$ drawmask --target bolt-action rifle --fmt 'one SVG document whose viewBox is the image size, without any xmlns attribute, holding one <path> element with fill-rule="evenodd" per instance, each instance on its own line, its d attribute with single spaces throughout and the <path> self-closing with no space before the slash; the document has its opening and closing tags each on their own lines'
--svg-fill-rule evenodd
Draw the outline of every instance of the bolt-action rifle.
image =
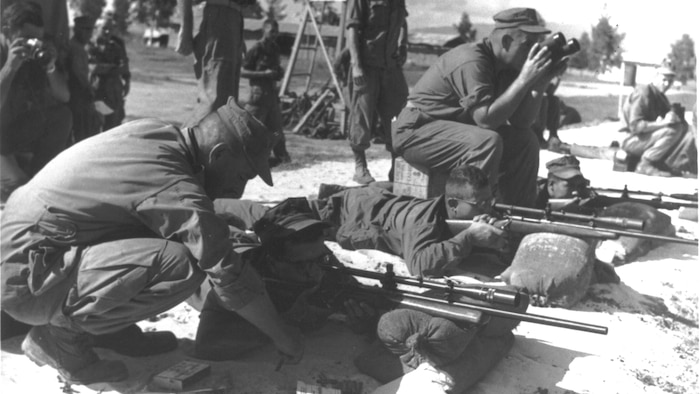
<svg viewBox="0 0 700 394">
<path fill-rule="evenodd" d="M 502 204 L 495 204 L 494 209 L 502 215 L 504 219 L 496 221 L 494 225 L 505 230 L 525 234 L 545 232 L 567 235 L 579 238 L 600 239 L 598 240 L 615 239 L 624 236 L 660 241 L 694 245 L 698 245 L 698 240 L 644 233 L 644 222 L 636 219 L 613 217 L 600 217 L 593 215 L 584 215 L 566 212 L 545 210 Z M 473 222 L 469 220 L 445 220 L 452 233 L 458 233 L 469 227 Z"/>
<path fill-rule="evenodd" d="M 446 283 L 428 279 L 397 276 L 393 270 L 393 265 L 387 264 L 386 273 L 381 273 L 328 264 L 321 264 L 322 268 L 330 273 L 348 275 L 380 281 L 381 286 L 370 286 L 359 283 L 346 281 L 335 283 L 334 295 L 325 299 L 328 305 L 337 305 L 348 299 L 352 299 L 365 302 L 378 309 L 387 309 L 406 308 L 422 311 L 431 315 L 446 318 L 453 321 L 480 324 L 484 315 L 535 323 L 606 335 L 608 328 L 600 326 L 568 320 L 508 310 L 515 309 L 523 300 L 527 300 L 527 296 L 519 292 L 480 285 L 460 285 L 448 279 Z M 427 290 L 422 293 L 400 289 L 399 286 Z"/>
</svg>

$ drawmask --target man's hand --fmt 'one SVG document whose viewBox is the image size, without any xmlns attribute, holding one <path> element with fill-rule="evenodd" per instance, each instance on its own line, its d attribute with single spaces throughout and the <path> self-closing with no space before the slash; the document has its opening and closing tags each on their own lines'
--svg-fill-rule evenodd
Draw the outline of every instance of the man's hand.
<svg viewBox="0 0 700 394">
<path fill-rule="evenodd" d="M 543 76 L 549 72 L 549 67 L 551 63 L 551 54 L 549 50 L 546 46 L 542 46 L 536 43 L 530 50 L 526 60 L 520 72 L 519 76 L 525 84 L 531 86 L 539 82 L 541 83 Z M 546 81 L 549 82 L 551 78 Z"/>
<path fill-rule="evenodd" d="M 343 302 L 346 314 L 348 318 L 348 323 L 352 331 L 358 334 L 368 334 L 376 329 L 377 317 L 377 311 L 372 307 L 363 302 L 359 302 L 353 299 L 349 299 Z"/>
<path fill-rule="evenodd" d="M 123 91 L 123 97 L 126 97 L 130 91 L 130 79 L 126 79 L 124 80 Z"/>
<path fill-rule="evenodd" d="M 26 45 L 26 39 L 22 38 L 18 38 L 12 42 L 9 49 L 8 58 L 4 67 L 9 67 L 9 71 L 15 71 L 19 69 L 24 62 L 28 59 L 29 53 L 29 49 Z"/>
<path fill-rule="evenodd" d="M 475 219 L 470 226 L 462 232 L 473 246 L 489 248 L 501 251 L 505 250 L 507 244 L 505 236 L 505 231 L 494 226 L 495 219 L 491 218 L 485 218 L 478 220 Z"/>
<path fill-rule="evenodd" d="M 362 68 L 359 64 L 352 64 L 352 75 L 354 87 L 354 90 L 359 91 L 364 89 L 365 83 L 364 72 Z"/>
<path fill-rule="evenodd" d="M 669 125 L 673 125 L 674 124 L 682 122 L 680 118 L 674 111 L 670 110 L 664 115 L 663 121 Z"/>
<path fill-rule="evenodd" d="M 192 31 L 186 32 L 184 28 L 179 31 L 178 37 L 178 43 L 176 47 L 176 52 L 184 56 L 187 56 L 193 53 L 193 38 Z"/>
<path fill-rule="evenodd" d="M 397 51 L 391 56 L 396 60 L 399 67 L 402 67 L 405 63 L 407 59 L 407 49 L 405 45 L 402 45 L 397 48 Z"/>
<path fill-rule="evenodd" d="M 304 356 L 304 342 L 301 333 L 296 329 L 292 327 L 286 327 L 286 335 L 275 342 L 275 346 L 282 357 L 283 362 L 286 364 L 298 364 Z"/>
</svg>

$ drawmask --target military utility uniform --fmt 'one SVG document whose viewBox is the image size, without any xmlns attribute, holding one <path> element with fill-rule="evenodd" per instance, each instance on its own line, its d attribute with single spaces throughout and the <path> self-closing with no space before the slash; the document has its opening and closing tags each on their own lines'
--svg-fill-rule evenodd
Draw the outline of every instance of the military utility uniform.
<svg viewBox="0 0 700 394">
<path fill-rule="evenodd" d="M 90 73 L 88 55 L 84 45 L 74 37 L 69 41 L 69 75 L 68 84 L 70 92 L 70 100 L 69 104 L 73 118 L 73 142 L 77 142 L 94 135 L 100 132 L 102 120 L 94 107 L 94 95 L 89 76 Z"/>
<path fill-rule="evenodd" d="M 478 43 L 461 45 L 444 54 L 430 67 L 416 84 L 408 98 L 408 103 L 392 126 L 393 145 L 395 152 L 412 165 L 446 173 L 455 168 L 465 164 L 471 164 L 484 170 L 488 175 L 492 190 L 496 191 L 501 202 L 532 207 L 536 198 L 536 182 L 539 163 L 539 146 L 536 135 L 528 128 L 520 128 L 505 124 L 496 130 L 489 130 L 476 126 L 470 112 L 480 106 L 488 105 L 505 92 L 518 75 L 518 71 L 497 69 L 496 58 L 488 38 Z"/>
<path fill-rule="evenodd" d="M 202 186 L 192 138 L 189 134 L 156 119 L 145 119 L 128 123 L 75 145 L 51 162 L 26 185 L 15 192 L 8 201 L 2 216 L 2 309 L 22 322 L 37 326 L 49 324 L 95 334 L 115 332 L 170 308 L 183 301 L 196 290 L 208 274 L 216 292 L 226 308 L 236 310 L 263 293 L 263 286 L 258 276 L 231 250 L 227 223 L 216 215 L 213 204 Z"/>
<path fill-rule="evenodd" d="M 108 130 L 121 124 L 125 117 L 125 96 L 128 92 L 131 74 L 129 68 L 129 63 L 124 42 L 121 38 L 113 35 L 101 35 L 96 39 L 96 44 L 90 51 L 90 63 L 94 63 L 91 78 L 95 91 L 95 98 L 102 101 L 114 111 L 110 114 L 105 116 L 104 123 L 104 130 Z"/>
<path fill-rule="evenodd" d="M 276 158 L 284 161 L 290 159 L 286 149 L 286 143 L 283 131 L 283 125 L 277 88 L 275 79 L 265 78 L 249 78 L 250 94 L 245 108 L 266 126 L 275 136 L 277 141 L 273 147 L 272 152 Z M 280 60 L 280 47 L 272 40 L 263 39 L 258 42 L 247 52 L 243 66 L 245 70 L 256 71 L 275 70 L 278 74 L 278 79 L 282 77 L 283 73 Z"/>
<path fill-rule="evenodd" d="M 682 138 L 688 127 L 685 121 L 668 126 L 649 133 L 637 133 L 636 129 L 644 129 L 643 122 L 654 122 L 658 117 L 664 117 L 671 108 L 669 101 L 664 93 L 652 84 L 638 86 L 630 95 L 623 105 L 622 112 L 626 125 L 623 130 L 631 133 L 623 142 L 621 148 L 628 153 L 653 163 L 660 163 Z"/>
<path fill-rule="evenodd" d="M 321 220 L 332 223 L 336 231 L 334 240 L 345 249 L 375 249 L 402 257 L 412 275 L 433 276 L 443 276 L 446 270 L 464 262 L 469 269 L 486 270 L 482 274 L 494 276 L 506 268 L 490 257 L 483 265 L 477 266 L 477 261 L 468 259 L 475 251 L 464 233 L 453 235 L 444 221 L 448 218 L 444 197 L 439 197 L 428 200 L 396 195 L 375 187 L 363 187 L 345 190 L 326 199 L 312 202 L 313 209 L 317 212 Z"/>
<path fill-rule="evenodd" d="M 256 0 L 194 0 L 195 4 L 205 3 L 201 23 L 193 41 L 194 63 L 194 70 L 198 85 L 197 106 L 192 117 L 187 121 L 186 125 L 194 124 L 209 112 L 225 104 L 230 96 L 238 98 L 239 93 L 240 71 L 244 48 L 243 34 L 244 24 L 243 9 L 254 4 Z"/>
<path fill-rule="evenodd" d="M 405 28 L 407 12 L 404 0 L 352 0 L 348 5 L 347 28 L 356 28 L 359 36 L 359 60 L 364 76 L 364 85 L 360 86 L 353 84 L 350 107 L 349 124 L 349 138 L 351 149 L 364 157 L 364 151 L 369 148 L 373 128 L 379 119 L 387 150 L 392 152 L 391 141 L 391 121 L 405 105 L 408 89 L 399 60 L 401 42 L 401 30 Z M 352 78 L 351 72 L 348 78 Z"/>
</svg>

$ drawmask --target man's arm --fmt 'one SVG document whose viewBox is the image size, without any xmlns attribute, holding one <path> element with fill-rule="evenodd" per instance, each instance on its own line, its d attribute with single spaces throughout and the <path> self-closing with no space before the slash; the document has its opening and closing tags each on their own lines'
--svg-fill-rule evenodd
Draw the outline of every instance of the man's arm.
<svg viewBox="0 0 700 394">
<path fill-rule="evenodd" d="M 347 47 L 350 53 L 351 63 L 351 74 L 353 79 L 353 83 L 356 88 L 364 85 L 364 73 L 360 49 L 361 41 L 361 30 L 364 22 L 363 2 L 360 0 L 350 0 L 347 9 Z"/>
<path fill-rule="evenodd" d="M 537 92 L 525 105 L 514 119 L 514 126 L 520 126 L 526 123 L 525 127 L 529 127 L 537 114 L 537 110 L 541 101 L 541 94 L 544 87 L 539 89 L 535 86 L 548 71 L 549 61 L 549 49 L 533 44 L 526 61 L 518 76 L 505 92 L 498 97 L 489 105 L 483 105 L 472 109 L 472 117 L 478 126 L 490 129 L 497 129 L 513 116 L 527 97 L 532 94 L 533 89 Z M 527 115 L 521 115 L 526 111 L 533 111 Z"/>
<path fill-rule="evenodd" d="M 176 47 L 176 51 L 185 57 L 193 53 L 193 21 L 192 0 L 178 0 L 179 11 L 182 16 L 181 26 L 178 35 L 178 43 Z"/>
<path fill-rule="evenodd" d="M 87 54 L 83 48 L 76 43 L 71 41 L 69 48 L 70 49 L 69 66 L 72 74 L 76 79 L 81 89 L 85 92 L 88 92 L 92 97 L 92 88 L 89 79 L 89 71 Z"/>
<path fill-rule="evenodd" d="M 51 42 L 47 42 L 46 48 L 50 55 L 49 63 L 46 65 L 45 70 L 49 84 L 51 94 L 58 102 L 67 103 L 70 98 L 70 93 L 67 81 L 67 76 L 65 72 L 56 65 L 58 54 L 56 47 Z"/>
<path fill-rule="evenodd" d="M 662 119 L 660 117 L 653 121 L 649 121 L 645 120 L 650 110 L 649 97 L 651 91 L 648 87 L 641 91 L 634 91 L 629 98 L 630 104 L 627 110 L 629 123 L 628 128 L 632 134 L 644 134 L 651 133 L 664 127 L 668 127 L 681 121 L 679 117 L 672 111 L 668 111 Z"/>
<path fill-rule="evenodd" d="M 259 79 L 278 79 L 279 75 L 279 69 L 273 69 L 255 70 L 260 54 L 260 46 L 256 44 L 246 53 L 245 58 L 241 72 L 241 77 Z"/>
<path fill-rule="evenodd" d="M 470 227 L 445 240 L 444 238 L 445 229 L 443 225 L 420 226 L 412 226 L 410 230 L 405 229 L 402 238 L 403 254 L 410 273 L 414 275 L 429 276 L 442 276 L 446 269 L 452 268 L 469 256 L 474 246 L 489 248 L 499 250 L 505 247 L 505 232 L 489 223 L 487 218 L 483 220 L 476 218 Z"/>
<path fill-rule="evenodd" d="M 359 87 L 364 85 L 364 71 L 362 65 L 362 61 L 360 53 L 359 44 L 360 39 L 358 29 L 355 27 L 350 27 L 348 30 L 347 43 L 350 54 L 351 62 L 351 70 L 354 86 Z"/>
<path fill-rule="evenodd" d="M 28 51 L 24 44 L 25 40 L 20 38 L 11 43 L 8 49 L 7 59 L 0 69 L 0 107 L 4 106 L 16 74 L 28 55 Z M 4 45 L 1 49 L 5 49 Z"/>
</svg>

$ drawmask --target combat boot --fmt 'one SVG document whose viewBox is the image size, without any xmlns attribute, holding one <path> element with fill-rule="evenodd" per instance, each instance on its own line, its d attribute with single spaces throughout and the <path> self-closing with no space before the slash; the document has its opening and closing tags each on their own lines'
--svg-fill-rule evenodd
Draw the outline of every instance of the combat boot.
<svg viewBox="0 0 700 394">
<path fill-rule="evenodd" d="M 91 343 L 93 347 L 110 349 L 120 354 L 132 357 L 143 357 L 155 355 L 175 350 L 178 346 L 177 339 L 173 333 L 165 331 L 159 332 L 143 332 L 138 325 L 134 324 L 114 333 L 98 335 L 91 335 Z"/>
<path fill-rule="evenodd" d="M 355 160 L 355 173 L 352 180 L 358 183 L 364 185 L 374 182 L 376 181 L 371 175 L 368 169 L 366 160 L 365 151 L 353 149 L 354 156 Z"/>
<path fill-rule="evenodd" d="M 671 177 L 672 175 L 670 172 L 661 170 L 650 161 L 646 159 L 642 158 L 636 167 L 635 172 L 638 173 L 650 176 Z"/>
<path fill-rule="evenodd" d="M 124 364 L 120 361 L 101 360 L 89 345 L 90 339 L 87 333 L 66 328 L 48 325 L 32 327 L 22 343 L 22 349 L 26 356 L 40 366 L 47 364 L 56 369 L 59 373 L 68 383 L 84 385 L 101 382 L 113 382 L 125 380 L 128 376 L 128 372 Z"/>
</svg>

